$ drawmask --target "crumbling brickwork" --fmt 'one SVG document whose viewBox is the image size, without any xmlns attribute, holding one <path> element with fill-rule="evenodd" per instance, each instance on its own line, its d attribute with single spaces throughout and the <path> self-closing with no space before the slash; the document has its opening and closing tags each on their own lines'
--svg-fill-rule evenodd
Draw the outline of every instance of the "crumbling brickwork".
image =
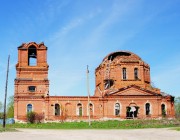
<svg viewBox="0 0 180 140">
<path fill-rule="evenodd" d="M 18 62 L 16 66 L 15 91 L 14 96 L 15 96 L 14 105 L 14 116 L 16 121 L 26 121 L 26 114 L 31 111 L 44 115 L 44 120 L 49 121 L 62 121 L 67 120 L 88 119 L 89 113 L 92 119 L 115 119 L 138 118 L 149 118 L 174 117 L 174 98 L 170 95 L 163 93 L 158 89 L 151 86 L 150 73 L 150 66 L 134 53 L 126 51 L 120 51 L 111 53 L 104 58 L 101 64 L 95 69 L 96 85 L 94 96 L 90 96 L 90 109 L 89 109 L 87 96 L 49 96 L 48 64 L 47 63 L 47 47 L 42 43 L 38 44 L 34 42 L 30 42 L 21 45 L 18 49 Z"/>
</svg>

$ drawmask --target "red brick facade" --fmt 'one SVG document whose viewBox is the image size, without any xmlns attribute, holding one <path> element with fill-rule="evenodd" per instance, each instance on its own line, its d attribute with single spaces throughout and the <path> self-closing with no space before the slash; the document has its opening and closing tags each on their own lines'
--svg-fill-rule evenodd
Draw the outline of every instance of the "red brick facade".
<svg viewBox="0 0 180 140">
<path fill-rule="evenodd" d="M 95 72 L 96 80 L 96 88 L 94 96 L 90 96 L 90 115 L 92 119 L 105 119 L 103 118 L 112 119 L 139 118 L 160 118 L 163 116 L 170 117 L 174 117 L 174 98 L 171 96 L 163 93 L 158 89 L 151 86 L 150 73 L 150 67 L 140 57 L 133 53 L 125 51 L 118 51 L 110 54 L 104 58 L 101 64 L 97 67 Z M 23 44 L 18 48 L 18 62 L 16 66 L 15 92 L 14 109 L 14 116 L 16 121 L 25 121 L 27 112 L 33 111 L 44 116 L 44 120 L 49 121 L 74 120 L 87 119 L 89 114 L 88 105 L 88 96 L 49 96 L 48 64 L 47 63 L 47 47 L 43 43 L 37 44 L 34 42 Z"/>
</svg>

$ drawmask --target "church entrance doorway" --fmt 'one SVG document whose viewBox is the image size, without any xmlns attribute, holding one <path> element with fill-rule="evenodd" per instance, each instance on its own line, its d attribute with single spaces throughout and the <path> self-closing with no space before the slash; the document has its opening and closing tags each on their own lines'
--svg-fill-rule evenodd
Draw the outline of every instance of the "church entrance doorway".
<svg viewBox="0 0 180 140">
<path fill-rule="evenodd" d="M 136 104 L 132 103 L 134 104 L 130 104 L 130 105 L 126 107 L 126 118 L 129 119 L 133 119 L 138 117 L 138 114 L 139 108 Z"/>
</svg>

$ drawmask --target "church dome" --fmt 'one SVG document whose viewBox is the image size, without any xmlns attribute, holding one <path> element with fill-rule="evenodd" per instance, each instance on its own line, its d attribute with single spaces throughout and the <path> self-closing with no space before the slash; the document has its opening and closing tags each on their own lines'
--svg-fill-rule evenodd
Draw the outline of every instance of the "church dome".
<svg viewBox="0 0 180 140">
<path fill-rule="evenodd" d="M 123 60 L 121 61 L 125 60 L 132 61 L 137 61 L 141 60 L 142 62 L 142 59 L 137 55 L 131 52 L 127 51 L 116 51 L 118 52 L 114 52 L 107 55 L 103 60 L 103 62 L 109 60 L 113 61 L 116 60 Z"/>
</svg>

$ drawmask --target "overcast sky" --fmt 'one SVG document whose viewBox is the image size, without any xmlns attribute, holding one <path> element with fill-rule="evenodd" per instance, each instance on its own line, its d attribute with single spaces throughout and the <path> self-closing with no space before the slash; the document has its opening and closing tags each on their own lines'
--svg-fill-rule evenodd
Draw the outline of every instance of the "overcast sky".
<svg viewBox="0 0 180 140">
<path fill-rule="evenodd" d="M 50 95 L 87 95 L 86 82 L 86 65 L 89 65 L 90 73 L 90 83 L 91 95 L 93 95 L 95 87 L 95 81 L 94 70 L 102 61 L 105 56 L 112 52 L 120 50 L 127 50 L 133 52 L 141 57 L 144 61 L 150 65 L 151 69 L 151 79 L 154 85 L 165 92 L 175 96 L 180 96 L 180 0 L 0 0 L 0 86 L 0 101 L 3 101 L 4 96 L 7 60 L 9 54 L 11 55 L 8 91 L 8 96 L 14 95 L 14 80 L 16 76 L 15 65 L 17 62 L 17 47 L 23 43 L 27 43 L 32 41 L 37 43 L 44 42 L 48 49 L 49 78 L 50 82 Z"/>
</svg>

